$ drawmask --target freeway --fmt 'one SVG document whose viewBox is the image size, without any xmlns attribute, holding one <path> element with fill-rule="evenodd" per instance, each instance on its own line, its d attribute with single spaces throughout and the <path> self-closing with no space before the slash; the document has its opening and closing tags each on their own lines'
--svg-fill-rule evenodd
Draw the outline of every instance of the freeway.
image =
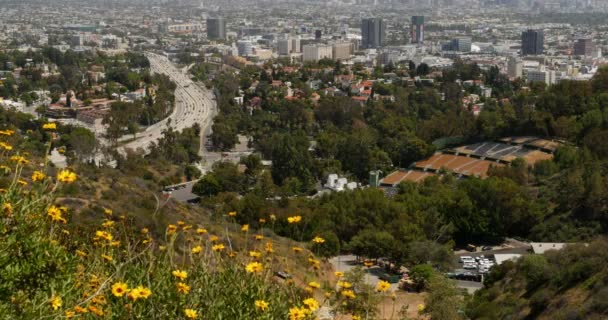
<svg viewBox="0 0 608 320">
<path fill-rule="evenodd" d="M 147 151 L 151 144 L 159 140 L 162 136 L 164 130 L 171 126 L 174 130 L 180 131 L 197 123 L 201 126 L 201 148 L 199 152 L 201 156 L 206 152 L 204 140 L 210 131 L 213 119 L 217 111 L 216 103 L 212 92 L 204 87 L 193 82 L 183 70 L 176 68 L 166 57 L 152 53 L 145 53 L 150 62 L 150 69 L 152 73 L 165 74 L 176 83 L 175 98 L 175 107 L 171 115 L 161 121 L 146 128 L 144 131 L 139 133 L 137 138 L 122 145 L 120 149 L 142 149 Z M 126 136 L 123 140 L 127 140 Z"/>
</svg>

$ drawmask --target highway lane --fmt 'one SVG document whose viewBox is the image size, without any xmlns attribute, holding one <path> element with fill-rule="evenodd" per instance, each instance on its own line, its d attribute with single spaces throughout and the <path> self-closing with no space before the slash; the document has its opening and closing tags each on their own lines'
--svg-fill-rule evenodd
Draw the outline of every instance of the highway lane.
<svg viewBox="0 0 608 320">
<path fill-rule="evenodd" d="M 171 115 L 159 122 L 148 127 L 142 132 L 138 133 L 138 137 L 134 140 L 127 143 L 121 146 L 122 152 L 126 149 L 142 149 L 147 152 L 151 144 L 159 140 L 162 136 L 164 130 L 171 126 L 173 130 L 180 131 L 197 123 L 201 126 L 201 147 L 200 154 L 203 155 L 206 151 L 204 144 L 204 136 L 209 133 L 212 122 L 217 110 L 216 102 L 215 102 L 212 91 L 196 84 L 189 78 L 188 74 L 177 68 L 166 57 L 152 53 L 146 54 L 150 62 L 150 69 L 152 73 L 164 74 L 169 76 L 170 79 L 176 83 L 175 98 L 175 107 Z M 128 140 L 131 136 L 123 137 L 123 141 Z"/>
</svg>

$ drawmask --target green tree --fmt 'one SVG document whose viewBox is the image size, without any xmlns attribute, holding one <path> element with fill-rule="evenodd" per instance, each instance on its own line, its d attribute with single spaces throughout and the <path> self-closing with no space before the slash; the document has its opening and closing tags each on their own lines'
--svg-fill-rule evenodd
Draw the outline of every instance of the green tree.
<svg viewBox="0 0 608 320">
<path fill-rule="evenodd" d="M 463 315 L 461 311 L 464 305 L 463 297 L 462 296 L 452 281 L 442 276 L 438 275 L 431 278 L 428 288 L 429 292 L 425 299 L 425 306 L 424 313 L 429 315 L 432 320 L 453 320 L 464 319 Z"/>
</svg>

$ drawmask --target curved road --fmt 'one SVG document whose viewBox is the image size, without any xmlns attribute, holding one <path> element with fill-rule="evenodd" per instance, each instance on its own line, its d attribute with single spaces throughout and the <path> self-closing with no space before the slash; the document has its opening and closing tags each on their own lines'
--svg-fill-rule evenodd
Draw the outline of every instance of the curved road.
<svg viewBox="0 0 608 320">
<path fill-rule="evenodd" d="M 151 73 L 165 74 L 176 83 L 175 98 L 175 108 L 170 116 L 155 124 L 148 127 L 142 132 L 138 133 L 138 137 L 134 140 L 122 145 L 120 149 L 137 149 L 141 148 L 147 152 L 151 144 L 162 138 L 163 133 L 170 125 L 175 131 L 180 131 L 197 123 L 201 126 L 201 141 L 199 154 L 202 155 L 206 151 L 204 141 L 206 136 L 210 130 L 213 119 L 217 112 L 217 108 L 212 91 L 198 85 L 189 78 L 188 74 L 177 68 L 166 57 L 153 53 L 145 53 L 150 62 L 150 67 Z"/>
</svg>

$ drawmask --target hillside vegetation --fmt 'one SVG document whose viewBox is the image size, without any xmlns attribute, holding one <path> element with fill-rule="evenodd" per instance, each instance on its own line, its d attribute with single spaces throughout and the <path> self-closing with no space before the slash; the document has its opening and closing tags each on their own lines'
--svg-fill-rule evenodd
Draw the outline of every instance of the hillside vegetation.
<svg viewBox="0 0 608 320">
<path fill-rule="evenodd" d="M 515 263 L 508 262 L 496 267 L 485 281 L 486 289 L 479 291 L 469 305 L 468 315 L 473 319 L 550 319 L 554 320 L 605 319 L 608 312 L 608 239 L 602 238 L 585 245 L 581 244 L 569 246 L 560 251 L 550 251 L 542 255 L 534 255 L 526 256 Z"/>
<path fill-rule="evenodd" d="M 213 222 L 207 212 L 160 198 L 148 188 L 151 183 L 124 175 L 114 169 L 85 167 L 58 170 L 49 165 L 44 152 L 29 152 L 31 146 L 21 131 L 0 130 L 0 175 L 0 305 L 0 319 L 290 319 L 297 320 L 312 319 L 322 306 L 354 319 L 361 315 L 375 315 L 379 298 L 388 297 L 389 284 L 383 281 L 376 287 L 365 285 L 361 270 L 351 273 L 333 273 L 315 254 L 321 252 L 327 240 L 317 236 L 308 245 L 275 236 L 273 230 L 278 218 L 272 213 L 259 219 L 259 228 L 236 224 L 238 212 L 217 212 Z M 57 125 L 42 123 L 39 140 L 48 153 Z M 296 233 L 303 217 L 295 215 L 286 219 Z M 287 271 L 294 276 L 284 280 L 274 275 L 279 271 Z M 81 168 L 85 174 L 76 173 Z"/>
</svg>

